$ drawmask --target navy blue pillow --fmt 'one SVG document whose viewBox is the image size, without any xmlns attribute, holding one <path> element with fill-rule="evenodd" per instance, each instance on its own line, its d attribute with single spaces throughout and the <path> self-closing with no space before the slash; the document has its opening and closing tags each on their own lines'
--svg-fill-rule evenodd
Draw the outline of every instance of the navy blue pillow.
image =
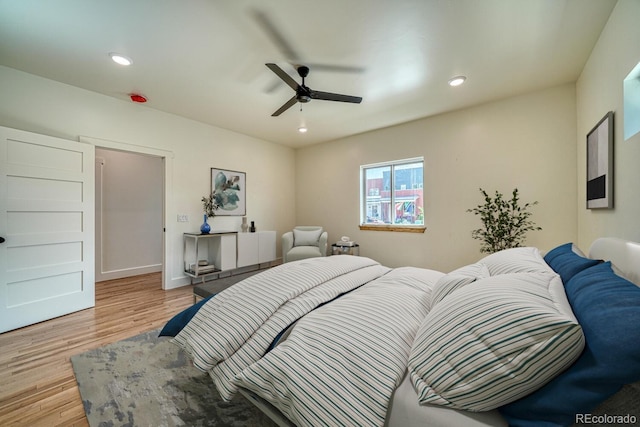
<svg viewBox="0 0 640 427">
<path fill-rule="evenodd" d="M 162 330 L 160 331 L 159 336 L 168 336 L 175 337 L 193 317 L 197 312 L 211 297 L 215 296 L 215 293 L 184 310 L 176 315 L 166 323 Z"/>
<path fill-rule="evenodd" d="M 597 406 L 620 389 L 625 384 L 640 381 L 640 288 L 614 273 L 609 261 L 587 269 L 575 275 L 565 286 L 568 298 L 585 335 L 586 343 L 585 349 L 577 361 L 569 368 L 540 389 L 524 398 L 502 407 L 500 411 L 512 427 L 564 426 L 574 424 L 576 414 L 588 414 Z"/>
<path fill-rule="evenodd" d="M 576 274 L 585 269 L 595 265 L 601 262 L 601 260 L 595 260 L 583 257 L 574 252 L 572 243 L 567 243 L 553 249 L 544 256 L 545 261 L 554 271 L 560 275 L 563 282 L 565 284 Z"/>
</svg>

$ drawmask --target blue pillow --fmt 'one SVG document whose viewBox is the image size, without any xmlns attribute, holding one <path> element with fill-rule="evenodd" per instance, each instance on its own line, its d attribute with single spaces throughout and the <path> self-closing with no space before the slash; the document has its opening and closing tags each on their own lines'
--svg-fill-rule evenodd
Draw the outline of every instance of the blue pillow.
<svg viewBox="0 0 640 427">
<path fill-rule="evenodd" d="M 614 273 L 608 261 L 581 271 L 566 283 L 565 288 L 574 313 L 582 327 L 586 340 L 585 349 L 579 359 L 568 369 L 537 391 L 517 401 L 502 407 L 500 411 L 512 427 L 566 426 L 576 422 L 576 414 L 588 414 L 597 406 L 620 389 L 625 384 L 640 381 L 640 288 Z"/>
<path fill-rule="evenodd" d="M 545 261 L 554 271 L 560 275 L 563 282 L 565 284 L 576 274 L 585 269 L 595 265 L 601 262 L 601 260 L 595 260 L 583 257 L 573 251 L 573 243 L 567 243 L 553 249 L 544 256 Z"/>
<path fill-rule="evenodd" d="M 197 312 L 211 297 L 215 296 L 215 293 L 184 310 L 176 315 L 166 323 L 162 330 L 160 331 L 159 336 L 168 336 L 175 337 L 193 317 Z"/>
</svg>

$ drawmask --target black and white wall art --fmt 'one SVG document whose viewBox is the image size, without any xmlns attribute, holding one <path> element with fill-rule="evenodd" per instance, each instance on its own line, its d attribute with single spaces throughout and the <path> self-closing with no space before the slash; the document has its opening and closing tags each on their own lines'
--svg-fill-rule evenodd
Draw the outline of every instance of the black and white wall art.
<svg viewBox="0 0 640 427">
<path fill-rule="evenodd" d="M 587 164 L 586 170 L 587 178 L 586 198 L 587 202 L 587 209 L 606 208 L 613 208 L 613 112 L 609 111 L 587 135 L 587 148 L 586 152 Z"/>
</svg>

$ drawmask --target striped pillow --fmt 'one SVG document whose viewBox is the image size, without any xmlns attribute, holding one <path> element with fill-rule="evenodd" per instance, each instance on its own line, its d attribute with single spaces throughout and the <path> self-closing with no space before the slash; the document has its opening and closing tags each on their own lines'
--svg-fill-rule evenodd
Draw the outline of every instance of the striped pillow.
<svg viewBox="0 0 640 427">
<path fill-rule="evenodd" d="M 438 303 L 448 295 L 456 290 L 474 282 L 479 279 L 489 277 L 489 272 L 485 264 L 479 263 L 475 263 L 457 269 L 440 278 L 434 285 L 431 297 L 431 307 Z"/>
<path fill-rule="evenodd" d="M 478 280 L 450 294 L 434 306 L 421 325 L 412 347 L 409 363 L 409 371 L 421 404 L 433 404 L 471 411 L 487 411 L 506 404 L 534 391 L 546 383 L 576 360 L 585 345 L 581 328 L 566 302 L 566 296 L 557 292 L 562 283 L 558 275 L 552 272 L 506 274 Z"/>
<path fill-rule="evenodd" d="M 517 247 L 503 250 L 489 255 L 478 262 L 486 265 L 491 276 L 503 274 L 534 272 L 547 272 L 552 271 L 543 258 L 538 248 L 531 247 Z"/>
</svg>

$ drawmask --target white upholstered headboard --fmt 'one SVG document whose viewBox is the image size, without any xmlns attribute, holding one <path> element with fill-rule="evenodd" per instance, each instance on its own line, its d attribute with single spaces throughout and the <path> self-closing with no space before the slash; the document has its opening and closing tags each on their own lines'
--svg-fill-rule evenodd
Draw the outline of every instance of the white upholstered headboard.
<svg viewBox="0 0 640 427">
<path fill-rule="evenodd" d="M 617 273 L 639 286 L 640 286 L 640 243 L 628 241 L 617 238 L 599 238 L 594 241 L 589 250 L 589 258 L 596 259 L 602 259 L 606 261 L 611 261 Z"/>
</svg>

